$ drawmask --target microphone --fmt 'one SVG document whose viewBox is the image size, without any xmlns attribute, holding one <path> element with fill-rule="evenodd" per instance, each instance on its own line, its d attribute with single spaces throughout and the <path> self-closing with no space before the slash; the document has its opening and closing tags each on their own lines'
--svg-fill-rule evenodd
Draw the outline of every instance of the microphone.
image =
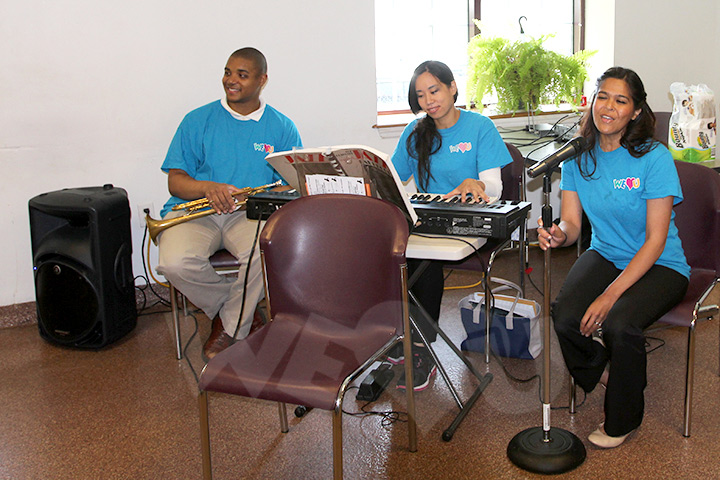
<svg viewBox="0 0 720 480">
<path fill-rule="evenodd" d="M 527 174 L 530 178 L 534 178 L 546 172 L 551 171 L 562 162 L 575 156 L 582 152 L 582 151 L 588 143 L 584 137 L 576 137 L 569 141 L 560 148 L 535 164 L 527 170 Z"/>
</svg>

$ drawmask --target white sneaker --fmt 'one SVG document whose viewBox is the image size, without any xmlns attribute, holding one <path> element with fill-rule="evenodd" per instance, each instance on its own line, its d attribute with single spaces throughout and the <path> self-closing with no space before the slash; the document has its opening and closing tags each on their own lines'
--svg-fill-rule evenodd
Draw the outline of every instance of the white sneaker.
<svg viewBox="0 0 720 480">
<path fill-rule="evenodd" d="M 634 430 L 624 435 L 615 437 L 607 435 L 604 430 L 604 423 L 601 423 L 599 427 L 589 435 L 588 440 L 597 447 L 604 448 L 614 448 L 620 446 L 630 434 L 634 432 Z"/>
</svg>

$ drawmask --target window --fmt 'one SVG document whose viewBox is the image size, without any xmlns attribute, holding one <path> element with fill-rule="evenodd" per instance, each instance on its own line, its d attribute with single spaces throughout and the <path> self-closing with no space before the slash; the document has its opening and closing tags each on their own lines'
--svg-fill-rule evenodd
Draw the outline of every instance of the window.
<svg viewBox="0 0 720 480">
<path fill-rule="evenodd" d="M 421 62 L 431 59 L 445 62 L 454 73 L 459 92 L 458 104 L 465 104 L 467 76 L 467 42 L 476 32 L 472 18 L 481 19 L 484 34 L 519 39 L 523 34 L 537 38 L 542 35 L 555 34 L 544 43 L 549 48 L 567 55 L 582 48 L 582 23 L 580 15 L 584 2 L 580 0 L 375 0 L 376 77 L 378 113 L 408 111 L 407 92 L 409 81 L 413 71 Z"/>
<path fill-rule="evenodd" d="M 459 99 L 464 98 L 467 63 L 466 56 L 466 46 L 469 39 L 469 25 L 468 0 L 375 0 L 376 72 L 378 111 L 408 111 L 407 92 L 409 81 L 415 68 L 424 61 L 430 59 L 442 61 L 452 69 L 460 91 Z"/>
</svg>

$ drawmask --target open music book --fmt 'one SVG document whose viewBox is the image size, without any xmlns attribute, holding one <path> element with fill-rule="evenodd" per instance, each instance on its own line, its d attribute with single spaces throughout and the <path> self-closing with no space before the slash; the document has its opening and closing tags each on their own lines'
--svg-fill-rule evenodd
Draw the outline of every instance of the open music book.
<svg viewBox="0 0 720 480">
<path fill-rule="evenodd" d="M 411 226 L 417 222 L 418 217 L 410 202 L 400 178 L 386 154 L 367 146 L 350 145 L 297 149 L 269 154 L 266 159 L 288 184 L 297 190 L 301 196 L 322 193 L 351 193 L 371 196 L 389 201 L 399 207 L 407 217 Z"/>
</svg>

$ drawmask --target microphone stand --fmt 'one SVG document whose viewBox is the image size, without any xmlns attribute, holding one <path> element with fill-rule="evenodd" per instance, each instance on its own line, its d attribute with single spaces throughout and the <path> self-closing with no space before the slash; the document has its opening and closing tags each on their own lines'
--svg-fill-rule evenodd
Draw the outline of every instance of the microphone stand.
<svg viewBox="0 0 720 480">
<path fill-rule="evenodd" d="M 507 454 L 511 462 L 520 468 L 532 472 L 544 474 L 557 474 L 569 471 L 581 465 L 586 457 L 586 449 L 577 436 L 567 430 L 550 427 L 550 341 L 551 337 L 550 310 L 551 287 L 550 280 L 551 262 L 550 247 L 544 253 L 543 358 L 542 386 L 543 420 L 542 427 L 532 427 L 515 435 L 508 445 Z M 542 219 L 545 229 L 552 225 L 553 218 L 550 200 L 552 168 L 544 173 L 543 180 L 544 204 L 542 208 Z"/>
</svg>

